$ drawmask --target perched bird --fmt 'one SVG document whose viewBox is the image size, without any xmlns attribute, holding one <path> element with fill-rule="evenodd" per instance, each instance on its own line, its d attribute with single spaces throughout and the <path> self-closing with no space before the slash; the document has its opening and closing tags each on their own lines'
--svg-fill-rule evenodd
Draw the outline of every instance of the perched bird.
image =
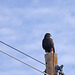
<svg viewBox="0 0 75 75">
<path fill-rule="evenodd" d="M 50 39 L 51 35 L 50 33 L 46 33 L 43 40 L 42 41 L 42 46 L 45 51 L 46 52 L 51 53 L 49 52 L 54 53 L 55 53 L 54 44 L 52 39 L 51 37 Z"/>
</svg>

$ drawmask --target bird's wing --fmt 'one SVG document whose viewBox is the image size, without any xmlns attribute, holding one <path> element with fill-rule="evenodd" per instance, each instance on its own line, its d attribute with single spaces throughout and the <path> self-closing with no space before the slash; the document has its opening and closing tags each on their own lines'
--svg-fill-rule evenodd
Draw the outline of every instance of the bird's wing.
<svg viewBox="0 0 75 75">
<path fill-rule="evenodd" d="M 51 42 L 51 46 L 54 47 L 54 43 L 52 38 L 50 38 L 49 41 Z"/>
</svg>

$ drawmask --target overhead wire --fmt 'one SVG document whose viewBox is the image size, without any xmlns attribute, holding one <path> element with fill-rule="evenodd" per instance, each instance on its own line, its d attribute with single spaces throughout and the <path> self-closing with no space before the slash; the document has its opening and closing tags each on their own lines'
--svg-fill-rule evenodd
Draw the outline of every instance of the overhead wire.
<svg viewBox="0 0 75 75">
<path fill-rule="evenodd" d="M 2 41 L 0 41 L 0 42 L 9 47 L 23 54 L 24 55 L 25 55 L 30 58 L 44 65 L 46 65 L 44 63 L 38 60 L 27 54 L 13 47 Z"/>
<path fill-rule="evenodd" d="M 25 55 L 30 58 L 44 65 L 46 65 L 46 64 L 38 60 L 27 54 L 13 47 L 2 41 L 0 41 L 1 43 L 17 51 L 23 54 L 24 55 Z M 54 68 L 53 68 L 47 65 L 48 67 L 54 70 L 56 69 Z"/>
<path fill-rule="evenodd" d="M 26 65 L 42 73 L 46 75 L 48 75 L 48 74 L 32 66 L 19 59 L 5 52 L 1 50 L 0 51 L 0 52 L 4 53 L 4 54 L 9 56 L 10 57 Z"/>
</svg>

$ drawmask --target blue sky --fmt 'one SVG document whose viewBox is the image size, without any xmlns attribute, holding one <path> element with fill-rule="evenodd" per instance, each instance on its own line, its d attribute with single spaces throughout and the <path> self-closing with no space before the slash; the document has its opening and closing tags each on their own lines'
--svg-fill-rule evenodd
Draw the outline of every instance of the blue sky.
<svg viewBox="0 0 75 75">
<path fill-rule="evenodd" d="M 58 55 L 58 63 L 59 65 L 63 64 L 64 65 L 64 69 L 63 69 L 65 74 L 68 75 L 74 75 L 75 69 L 75 59 L 74 61 L 75 55 L 75 50 L 74 52 L 75 46 L 75 0 L 39 0 L 0 0 L 0 40 L 5 42 L 22 51 L 39 60 L 43 62 L 45 62 L 44 54 L 45 54 L 44 50 L 43 50 L 41 45 L 44 34 L 48 32 L 52 34 L 52 37 L 53 39 L 56 52 Z M 35 70 L 7 56 L 1 53 L 0 54 L 0 75 L 26 75 L 24 74 L 31 75 L 43 75 Z M 5 46 L 0 43 L 0 49 L 22 60 L 31 65 L 32 65 L 37 68 L 43 71 L 44 71 L 45 68 L 46 67 L 29 58 Z"/>
</svg>

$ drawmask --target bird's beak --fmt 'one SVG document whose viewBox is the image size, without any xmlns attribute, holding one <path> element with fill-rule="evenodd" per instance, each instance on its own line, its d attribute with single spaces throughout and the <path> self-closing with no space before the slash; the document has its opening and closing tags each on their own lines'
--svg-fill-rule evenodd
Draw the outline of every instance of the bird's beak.
<svg viewBox="0 0 75 75">
<path fill-rule="evenodd" d="M 50 34 L 49 36 L 51 37 L 53 35 Z"/>
</svg>

